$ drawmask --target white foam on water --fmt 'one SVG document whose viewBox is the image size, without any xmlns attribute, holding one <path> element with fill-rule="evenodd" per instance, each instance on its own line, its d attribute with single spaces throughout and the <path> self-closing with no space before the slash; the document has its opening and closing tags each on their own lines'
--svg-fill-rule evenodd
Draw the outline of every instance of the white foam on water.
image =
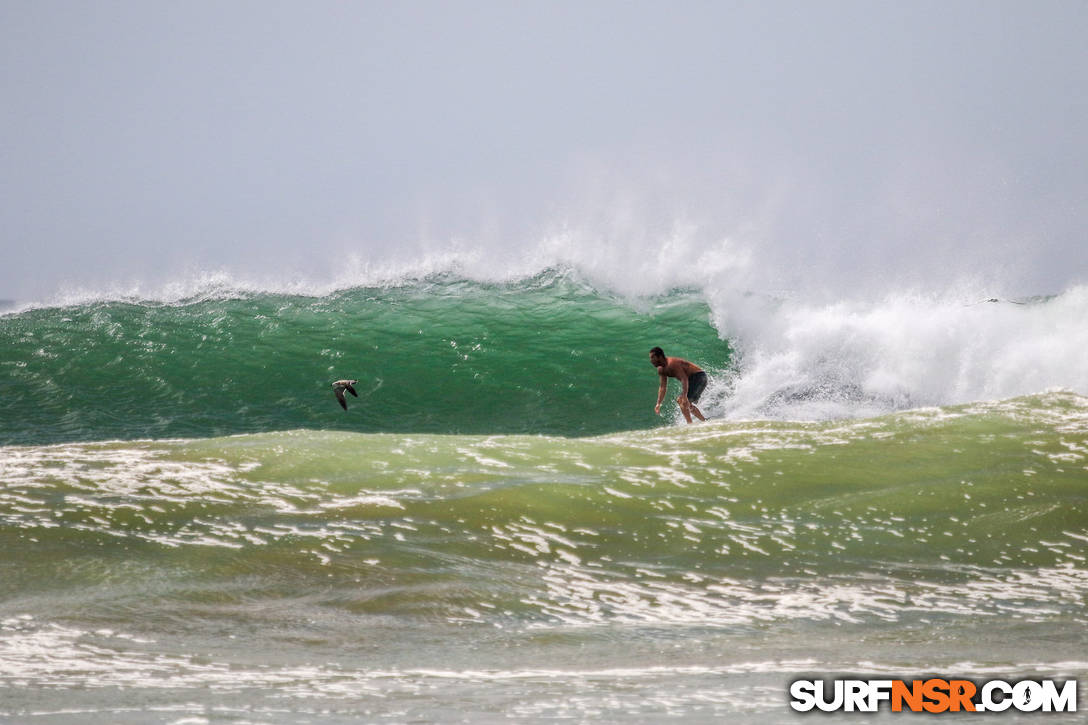
<svg viewBox="0 0 1088 725">
<path fill-rule="evenodd" d="M 1088 324 L 1088 287 L 1076 287 L 1051 299 L 1020 304 L 1010 301 L 969 303 L 957 297 L 908 294 L 892 295 L 875 302 L 839 301 L 828 305 L 799 300 L 751 300 L 740 305 L 714 304 L 715 325 L 735 342 L 740 354 L 736 369 L 729 372 L 728 393 L 713 399 L 707 409 L 734 418 L 783 417 L 803 419 L 867 416 L 903 409 L 1012 398 L 1057 388 L 1088 394 Z"/>
</svg>

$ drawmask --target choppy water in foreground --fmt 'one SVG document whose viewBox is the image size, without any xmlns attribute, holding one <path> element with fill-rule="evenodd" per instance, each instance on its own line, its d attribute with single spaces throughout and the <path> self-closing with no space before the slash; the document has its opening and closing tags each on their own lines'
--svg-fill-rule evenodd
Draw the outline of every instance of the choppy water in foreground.
<svg viewBox="0 0 1088 725">
<path fill-rule="evenodd" d="M 486 721 L 543 718 L 651 722 L 671 717 L 739 721 L 787 718 L 786 686 L 804 673 L 854 672 L 919 675 L 1088 677 L 1088 400 L 1066 392 L 1000 402 L 912 411 L 872 419 L 815 423 L 729 422 L 582 438 L 376 434 L 298 430 L 193 440 L 75 443 L 0 448 L 0 536 L 5 554 L 0 570 L 0 714 L 14 722 L 177 722 L 191 716 L 218 722 Z"/>
</svg>

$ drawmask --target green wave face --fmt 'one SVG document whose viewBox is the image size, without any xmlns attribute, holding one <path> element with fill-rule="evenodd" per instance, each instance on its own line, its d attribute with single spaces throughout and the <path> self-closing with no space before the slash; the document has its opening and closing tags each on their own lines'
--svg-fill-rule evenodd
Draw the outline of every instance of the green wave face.
<svg viewBox="0 0 1088 725">
<path fill-rule="evenodd" d="M 747 627 L 774 620 L 905 621 L 921 616 L 1016 615 L 1038 610 L 1083 626 L 1088 504 L 1088 398 L 1057 393 L 997 403 L 918 411 L 862 421 L 830 423 L 728 423 L 577 439 L 536 436 L 444 436 L 295 431 L 189 441 L 88 443 L 4 448 L 0 510 L 4 550 L 10 553 L 2 596 L 22 598 L 61 587 L 84 597 L 105 587 L 112 599 L 151 596 L 151 608 L 172 609 L 196 596 L 202 605 L 317 596 L 324 612 L 542 624 L 617 622 Z"/>
<path fill-rule="evenodd" d="M 390 288 L 354 289 L 319 298 L 265 294 L 173 304 L 111 302 L 36 310 L 0 317 L 0 445 L 86 440 L 211 436 L 302 428 L 366 432 L 595 434 L 651 427 L 661 421 L 653 415 L 657 378 L 646 357 L 655 344 L 720 371 L 730 366 L 730 350 L 710 324 L 706 303 L 682 294 L 658 301 L 647 312 L 551 273 L 524 283 L 493 285 L 438 279 Z M 358 378 L 359 399 L 350 397 L 346 414 L 336 403 L 330 384 L 340 378 Z"/>
</svg>

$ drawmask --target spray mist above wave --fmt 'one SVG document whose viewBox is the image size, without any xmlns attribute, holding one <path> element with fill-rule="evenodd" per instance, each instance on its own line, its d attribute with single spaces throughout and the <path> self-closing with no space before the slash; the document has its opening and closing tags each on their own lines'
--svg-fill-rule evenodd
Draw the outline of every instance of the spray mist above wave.
<svg viewBox="0 0 1088 725">
<path fill-rule="evenodd" d="M 973 255 L 966 264 L 918 249 L 911 259 L 889 258 L 879 265 L 863 264 L 860 253 L 843 260 L 844 251 L 827 244 L 814 256 L 776 242 L 766 220 L 732 225 L 704 217 L 664 212 L 647 197 L 597 199 L 601 203 L 538 227 L 506 235 L 501 230 L 481 231 L 474 236 L 390 241 L 377 245 L 359 240 L 319 254 L 307 265 L 293 265 L 273 254 L 247 259 L 245 266 L 163 267 L 151 276 L 112 279 L 95 285 L 64 286 L 51 295 L 18 308 L 65 306 L 114 301 L 178 303 L 265 293 L 321 297 L 352 288 L 409 286 L 433 277 L 452 277 L 480 283 L 516 283 L 555 273 L 577 279 L 598 290 L 639 302 L 680 289 L 699 289 L 723 303 L 750 293 L 834 303 L 848 300 L 877 301 L 898 290 L 916 290 L 969 300 L 1055 292 L 1018 281 L 1011 264 L 999 256 L 983 259 Z"/>
<path fill-rule="evenodd" d="M 16 311 L 46 307 L 64 307 L 106 302 L 184 304 L 208 300 L 268 294 L 322 297 L 350 289 L 416 286 L 434 279 L 456 279 L 484 284 L 520 284 L 539 279 L 569 278 L 594 289 L 635 302 L 671 293 L 674 289 L 752 288 L 750 252 L 729 238 L 710 236 L 694 225 L 677 222 L 651 233 L 630 221 L 612 223 L 610 231 L 589 233 L 583 229 L 561 226 L 536 237 L 525 244 L 508 244 L 485 240 L 473 242 L 456 239 L 438 244 L 405 245 L 385 254 L 366 254 L 350 249 L 329 257 L 324 271 L 285 269 L 229 268 L 166 271 L 163 277 L 115 280 L 95 286 L 66 286 L 44 299 L 16 304 Z"/>
</svg>

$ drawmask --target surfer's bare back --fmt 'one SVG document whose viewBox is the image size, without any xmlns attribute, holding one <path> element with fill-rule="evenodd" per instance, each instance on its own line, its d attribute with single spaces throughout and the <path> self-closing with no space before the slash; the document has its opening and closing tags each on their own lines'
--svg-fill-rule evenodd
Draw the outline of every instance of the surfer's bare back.
<svg viewBox="0 0 1088 725">
<path fill-rule="evenodd" d="M 673 377 L 681 382 L 682 390 L 677 402 L 687 422 L 692 423 L 692 415 L 703 421 L 707 420 L 695 404 L 699 399 L 707 384 L 707 375 L 700 367 L 682 358 L 666 356 L 661 347 L 655 347 L 649 352 L 650 361 L 658 371 L 660 382 L 657 401 L 654 409 L 656 414 L 660 414 L 661 405 L 666 393 L 668 377 Z"/>
</svg>

